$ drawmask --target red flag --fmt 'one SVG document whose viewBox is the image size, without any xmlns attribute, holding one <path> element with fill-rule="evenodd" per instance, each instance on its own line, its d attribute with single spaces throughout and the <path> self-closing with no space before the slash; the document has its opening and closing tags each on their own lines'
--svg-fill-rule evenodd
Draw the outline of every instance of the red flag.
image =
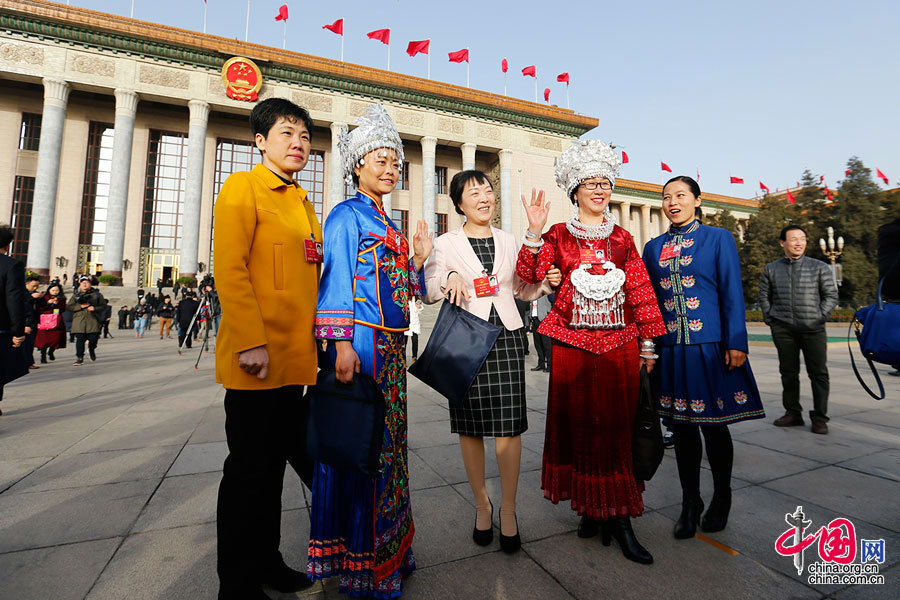
<svg viewBox="0 0 900 600">
<path fill-rule="evenodd" d="M 275 18 L 276 21 L 284 21 L 288 19 L 288 8 L 286 4 L 280 6 L 278 15 Z"/>
<path fill-rule="evenodd" d="M 557 81 L 560 82 L 564 82 L 568 85 L 570 81 L 569 72 L 565 72 L 559 75 L 558 74 Z"/>
<path fill-rule="evenodd" d="M 889 185 L 889 180 L 887 176 L 878 168 L 876 166 L 876 175 L 877 177 L 882 179 L 885 185 Z"/>
<path fill-rule="evenodd" d="M 380 29 L 367 33 L 367 38 L 378 40 L 385 44 L 390 44 L 390 29 Z"/>
<path fill-rule="evenodd" d="M 743 184 L 744 180 L 741 178 L 733 176 L 730 176 L 730 183 L 733 184 Z"/>
<path fill-rule="evenodd" d="M 846 170 L 845 171 L 845 176 L 849 177 L 852 170 L 848 169 Z"/>
<path fill-rule="evenodd" d="M 622 164 L 626 164 L 629 163 L 629 158 L 626 152 L 623 149 L 622 154 Z"/>
<path fill-rule="evenodd" d="M 336 20 L 333 24 L 323 26 L 324 29 L 327 29 L 338 35 L 343 35 L 344 18 Z"/>
<path fill-rule="evenodd" d="M 661 163 L 661 170 L 663 171 L 672 172 L 672 170 L 666 163 L 662 162 Z"/>
<path fill-rule="evenodd" d="M 550 90 L 550 88 L 545 88 L 544 93 L 544 97 L 546 102 L 549 102 Z"/>
<path fill-rule="evenodd" d="M 508 69 L 508 62 L 506 58 L 503 58 L 501 62 L 501 69 L 503 73 L 507 73 Z"/>
<path fill-rule="evenodd" d="M 831 192 L 827 186 L 825 186 L 824 190 L 827 198 L 830 202 L 834 200 L 832 192 Z"/>
<path fill-rule="evenodd" d="M 527 76 L 536 77 L 536 67 L 535 65 L 531 65 L 526 67 L 522 69 L 522 72 L 523 76 Z"/>
<path fill-rule="evenodd" d="M 795 203 L 795 199 L 791 193 L 789 189 L 787 190 L 786 191 L 786 197 L 788 201 L 791 205 Z"/>
<path fill-rule="evenodd" d="M 469 49 L 464 49 L 462 50 L 448 53 L 450 63 L 451 62 L 459 63 L 464 62 L 469 62 Z"/>
<path fill-rule="evenodd" d="M 408 47 L 406 51 L 409 56 L 413 57 L 419 53 L 429 54 L 429 50 L 430 40 L 423 40 L 421 41 L 413 41 L 409 42 Z"/>
<path fill-rule="evenodd" d="M 760 190 L 765 190 L 765 191 L 767 194 L 771 192 L 770 191 L 768 187 L 762 182 L 760 180 L 759 184 Z"/>
</svg>

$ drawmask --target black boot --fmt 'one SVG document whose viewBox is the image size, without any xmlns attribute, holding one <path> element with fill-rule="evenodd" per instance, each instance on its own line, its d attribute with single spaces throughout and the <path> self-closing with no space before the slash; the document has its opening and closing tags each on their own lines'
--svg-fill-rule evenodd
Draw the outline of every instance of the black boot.
<svg viewBox="0 0 900 600">
<path fill-rule="evenodd" d="M 41 348 L 40 357 L 40 363 L 42 364 L 46 364 L 47 362 L 47 349 L 45 348 Z"/>
<path fill-rule="evenodd" d="M 704 532 L 717 532 L 722 530 L 726 527 L 731 505 L 731 491 L 729 488 L 726 492 L 714 494 L 708 509 L 701 522 L 701 527 Z"/>
<path fill-rule="evenodd" d="M 642 564 L 653 564 L 653 556 L 638 542 L 632 528 L 630 518 L 619 518 L 608 520 L 603 522 L 602 531 L 602 543 L 607 546 L 610 545 L 610 537 L 614 538 L 619 545 L 624 556 L 630 560 Z"/>
<path fill-rule="evenodd" d="M 702 499 L 699 497 L 693 500 L 683 501 L 682 510 L 674 530 L 674 537 L 677 539 L 685 539 L 694 537 L 704 506 Z"/>
<path fill-rule="evenodd" d="M 590 538 L 594 537 L 598 534 L 600 526 L 598 521 L 585 515 L 581 519 L 577 532 L 578 537 L 583 538 Z"/>
</svg>

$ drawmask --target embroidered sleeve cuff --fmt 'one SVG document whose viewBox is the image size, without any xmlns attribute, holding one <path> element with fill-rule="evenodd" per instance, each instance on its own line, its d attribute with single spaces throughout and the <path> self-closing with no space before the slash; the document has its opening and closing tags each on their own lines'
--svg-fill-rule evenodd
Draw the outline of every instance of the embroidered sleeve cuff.
<svg viewBox="0 0 900 600">
<path fill-rule="evenodd" d="M 411 294 L 418 298 L 424 298 L 426 294 L 425 280 L 420 277 L 412 261 L 409 261 L 409 277 Z"/>
<path fill-rule="evenodd" d="M 527 284 L 535 284 L 539 280 L 535 277 L 534 268 L 537 262 L 538 254 L 531 252 L 527 247 L 522 246 L 519 253 L 517 262 L 516 271 L 520 278 Z"/>
<path fill-rule="evenodd" d="M 316 339 L 343 340 L 352 340 L 353 336 L 354 320 L 352 311 L 318 311 L 314 325 L 314 331 Z"/>
</svg>

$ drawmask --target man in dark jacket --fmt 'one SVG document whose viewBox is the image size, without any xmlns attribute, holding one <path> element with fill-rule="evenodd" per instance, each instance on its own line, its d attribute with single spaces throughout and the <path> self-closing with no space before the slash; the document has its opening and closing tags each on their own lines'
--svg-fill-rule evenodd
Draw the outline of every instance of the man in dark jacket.
<svg viewBox="0 0 900 600">
<path fill-rule="evenodd" d="M 23 353 L 29 369 L 38 369 L 33 357 L 33 351 L 38 329 L 39 315 L 39 310 L 37 304 L 38 300 L 44 296 L 38 290 L 40 283 L 40 278 L 34 275 L 30 275 L 25 277 L 26 316 L 25 327 L 26 338 L 23 344 Z"/>
<path fill-rule="evenodd" d="M 195 295 L 191 292 L 185 292 L 185 295 L 177 307 L 177 315 L 179 326 L 179 348 L 183 345 L 188 348 L 192 348 L 192 340 L 191 323 L 199 305 Z"/>
<path fill-rule="evenodd" d="M 76 341 L 76 357 L 75 366 L 82 366 L 86 340 L 91 361 L 96 361 L 96 352 L 101 326 L 101 318 L 105 309 L 107 302 L 100 292 L 92 287 L 91 277 L 87 276 L 81 276 L 79 284 L 79 289 L 70 297 L 66 308 L 73 313 L 73 320 L 72 331 L 75 335 Z"/>
<path fill-rule="evenodd" d="M 0 402 L 3 398 L 3 385 L 26 373 L 27 369 L 21 363 L 20 348 L 25 340 L 25 331 L 26 299 L 24 279 L 25 270 L 23 263 L 6 255 L 13 238 L 12 230 L 7 226 L 0 226 Z M 16 363 L 20 368 L 14 369 Z"/>
<path fill-rule="evenodd" d="M 824 262 L 805 256 L 807 237 L 805 230 L 795 225 L 789 225 L 781 231 L 780 240 L 786 256 L 765 266 L 760 282 L 759 299 L 765 321 L 771 328 L 772 335 L 778 354 L 783 391 L 783 404 L 786 411 L 785 415 L 775 420 L 774 425 L 781 427 L 804 425 L 800 402 L 800 356 L 802 350 L 813 393 L 813 409 L 810 413 L 812 433 L 827 434 L 827 406 L 829 391 L 829 376 L 827 368 L 827 336 L 825 321 L 838 302 L 838 293 L 830 267 Z"/>
</svg>

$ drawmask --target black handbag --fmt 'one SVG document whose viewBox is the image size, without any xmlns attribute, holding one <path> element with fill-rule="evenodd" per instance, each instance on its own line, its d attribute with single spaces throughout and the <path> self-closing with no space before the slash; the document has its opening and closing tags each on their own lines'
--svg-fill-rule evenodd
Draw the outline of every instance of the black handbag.
<svg viewBox="0 0 900 600">
<path fill-rule="evenodd" d="M 385 414 L 384 398 L 373 377 L 363 373 L 355 373 L 352 382 L 345 384 L 338 381 L 334 370 L 323 370 L 318 373 L 316 386 L 309 388 L 306 397 L 309 412 L 306 429 L 307 454 L 310 459 L 335 467 L 359 471 L 372 478 L 378 473 L 384 434 Z"/>
<path fill-rule="evenodd" d="M 647 481 L 652 478 L 662 461 L 664 453 L 663 437 L 659 417 L 653 397 L 651 382 L 646 366 L 642 366 L 640 372 L 640 388 L 638 404 L 635 419 L 632 444 L 633 462 L 633 471 L 635 479 L 641 481 Z"/>
<path fill-rule="evenodd" d="M 448 399 L 451 406 L 460 407 L 470 388 L 501 332 L 502 328 L 482 319 L 446 300 L 445 299 L 425 348 L 420 357 L 407 371 Z"/>
<path fill-rule="evenodd" d="M 867 393 L 877 400 L 885 399 L 886 393 L 883 384 L 873 363 L 877 362 L 890 365 L 900 364 L 900 304 L 883 301 L 882 290 L 885 279 L 882 278 L 877 289 L 877 303 L 857 310 L 848 330 L 848 350 L 850 354 L 852 368 L 858 380 Z M 867 386 L 857 368 L 850 343 L 850 331 L 856 326 L 855 333 L 862 353 L 876 381 L 880 395 L 877 395 Z"/>
</svg>

